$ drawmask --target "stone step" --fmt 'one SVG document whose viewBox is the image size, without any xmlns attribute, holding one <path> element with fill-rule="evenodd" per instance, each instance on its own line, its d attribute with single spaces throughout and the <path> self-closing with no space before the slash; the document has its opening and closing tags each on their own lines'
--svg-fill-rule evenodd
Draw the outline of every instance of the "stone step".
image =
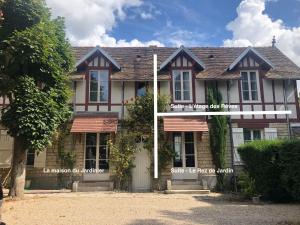
<svg viewBox="0 0 300 225">
<path fill-rule="evenodd" d="M 110 187 L 106 186 L 108 187 L 90 187 L 86 186 L 84 187 L 79 187 L 77 188 L 77 192 L 90 192 L 105 191 L 110 191 Z"/>
<path fill-rule="evenodd" d="M 78 185 L 80 187 L 103 187 L 110 186 L 112 182 L 110 181 L 97 181 L 93 182 L 79 182 Z"/>
<path fill-rule="evenodd" d="M 78 181 L 73 183 L 72 190 L 74 192 L 86 192 L 103 191 L 112 191 L 113 189 L 113 182 L 111 181 L 107 181 L 87 182 L 78 182 Z"/>
<path fill-rule="evenodd" d="M 201 181 L 197 180 L 171 180 L 171 184 L 174 185 L 200 185 L 201 183 Z"/>
<path fill-rule="evenodd" d="M 206 195 L 210 194 L 210 190 L 165 190 L 164 193 L 167 194 L 201 194 Z"/>
<path fill-rule="evenodd" d="M 204 188 L 201 185 L 197 184 L 175 184 L 177 185 L 172 184 L 171 186 L 171 190 L 200 190 Z"/>
</svg>

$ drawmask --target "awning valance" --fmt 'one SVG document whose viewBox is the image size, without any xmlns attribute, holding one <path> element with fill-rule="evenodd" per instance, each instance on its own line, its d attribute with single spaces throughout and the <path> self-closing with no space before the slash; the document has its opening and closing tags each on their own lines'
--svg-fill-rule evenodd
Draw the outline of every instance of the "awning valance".
<svg viewBox="0 0 300 225">
<path fill-rule="evenodd" d="M 170 117 L 164 117 L 163 122 L 164 120 L 164 131 L 173 132 L 195 132 L 199 131 L 203 132 L 208 131 L 208 125 L 204 118 L 202 117 L 185 117 L 187 116 L 177 117 L 174 116 Z"/>
<path fill-rule="evenodd" d="M 96 132 L 94 133 L 103 132 L 116 132 L 117 130 L 118 121 L 118 117 L 114 115 L 77 115 L 79 116 L 75 116 L 71 129 L 72 134 L 73 133 L 81 133 Z"/>
</svg>

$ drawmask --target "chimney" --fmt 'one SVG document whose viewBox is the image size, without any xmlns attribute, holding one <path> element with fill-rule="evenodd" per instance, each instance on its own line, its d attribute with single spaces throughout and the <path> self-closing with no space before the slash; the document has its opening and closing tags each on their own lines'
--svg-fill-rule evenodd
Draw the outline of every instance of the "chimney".
<svg viewBox="0 0 300 225">
<path fill-rule="evenodd" d="M 272 41 L 272 47 L 275 47 L 276 41 L 275 35 L 274 34 Z"/>
</svg>

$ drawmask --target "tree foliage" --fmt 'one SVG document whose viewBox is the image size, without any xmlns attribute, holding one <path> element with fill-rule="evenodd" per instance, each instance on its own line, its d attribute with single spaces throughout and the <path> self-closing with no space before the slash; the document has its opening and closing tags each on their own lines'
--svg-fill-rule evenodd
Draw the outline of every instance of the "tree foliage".
<svg viewBox="0 0 300 225">
<path fill-rule="evenodd" d="M 210 146 L 212 153 L 214 165 L 216 170 L 225 168 L 225 164 L 226 160 L 225 161 L 226 145 L 226 137 L 228 128 L 227 127 L 227 117 L 219 115 L 211 116 L 211 126 L 209 130 L 210 140 Z M 209 111 L 223 111 L 221 106 L 222 102 L 222 96 L 218 91 L 215 85 L 211 84 L 208 89 L 208 101 L 209 105 L 214 105 L 220 107 L 214 107 Z M 224 175 L 224 173 L 217 174 L 217 189 L 222 190 L 224 189 Z"/>
</svg>

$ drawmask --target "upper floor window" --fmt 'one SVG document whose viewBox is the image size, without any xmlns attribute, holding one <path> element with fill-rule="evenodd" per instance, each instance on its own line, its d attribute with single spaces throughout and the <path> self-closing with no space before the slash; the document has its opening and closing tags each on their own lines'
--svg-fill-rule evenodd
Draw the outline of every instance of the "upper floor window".
<svg viewBox="0 0 300 225">
<path fill-rule="evenodd" d="M 242 81 L 241 79 L 242 87 L 242 92 L 243 100 L 246 101 L 258 101 L 259 99 L 259 89 L 258 91 L 259 84 L 258 73 L 255 71 L 244 71 L 240 73 L 242 74 L 241 75 Z"/>
<path fill-rule="evenodd" d="M 192 88 L 192 82 L 191 71 L 189 70 L 173 70 L 173 95 L 174 101 L 191 101 L 192 99 L 192 91 L 191 86 Z"/>
<path fill-rule="evenodd" d="M 244 138 L 244 142 L 249 142 L 255 140 L 261 140 L 262 138 L 262 132 L 261 130 L 249 129 L 244 129 L 243 132 Z"/>
<path fill-rule="evenodd" d="M 139 97 L 144 96 L 146 95 L 147 87 L 147 82 L 137 82 L 136 85 L 136 96 Z"/>
<path fill-rule="evenodd" d="M 89 100 L 90 99 L 91 102 L 107 102 L 108 100 L 108 87 L 109 77 L 108 70 L 92 70 L 89 75 L 90 77 Z"/>
</svg>

